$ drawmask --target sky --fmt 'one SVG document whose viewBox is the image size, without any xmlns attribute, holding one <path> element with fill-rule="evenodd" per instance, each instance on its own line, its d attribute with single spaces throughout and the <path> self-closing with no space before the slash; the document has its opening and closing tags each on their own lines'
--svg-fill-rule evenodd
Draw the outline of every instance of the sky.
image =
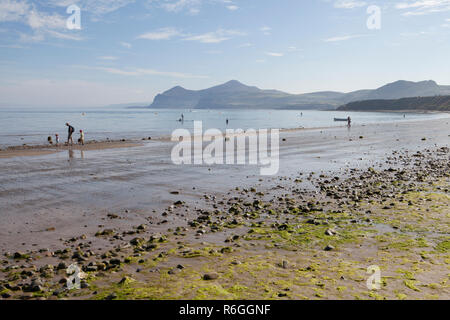
<svg viewBox="0 0 450 320">
<path fill-rule="evenodd" d="M 441 84 L 450 85 L 450 0 L 240 0 L 36 0 L 0 0 L 0 106 L 31 106 L 83 107 L 140 102 L 151 103 L 155 95 L 177 85 L 196 90 L 213 86 L 233 79 L 264 89 L 276 89 L 291 93 L 303 93 L 328 90 L 347 92 L 362 89 L 372 89 L 397 80 L 419 81 L 432 79 Z"/>
</svg>

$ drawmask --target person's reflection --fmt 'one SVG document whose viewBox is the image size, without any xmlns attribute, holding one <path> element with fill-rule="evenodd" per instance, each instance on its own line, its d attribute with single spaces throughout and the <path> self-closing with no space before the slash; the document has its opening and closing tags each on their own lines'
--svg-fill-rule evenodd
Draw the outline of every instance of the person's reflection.
<svg viewBox="0 0 450 320">
<path fill-rule="evenodd" d="M 80 154 L 81 159 L 84 159 L 84 151 L 82 150 L 81 149 Z"/>
<path fill-rule="evenodd" d="M 72 149 L 70 149 L 68 150 L 69 160 L 72 160 L 74 157 L 74 153 Z"/>
</svg>

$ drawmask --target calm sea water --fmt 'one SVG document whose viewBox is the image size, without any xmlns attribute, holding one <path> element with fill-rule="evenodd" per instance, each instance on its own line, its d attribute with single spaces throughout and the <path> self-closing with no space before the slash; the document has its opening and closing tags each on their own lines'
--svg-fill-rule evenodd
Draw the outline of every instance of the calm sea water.
<svg viewBox="0 0 450 320">
<path fill-rule="evenodd" d="M 67 132 L 66 122 L 72 123 L 76 130 L 75 138 L 78 138 L 79 129 L 85 130 L 86 140 L 123 139 L 140 139 L 144 137 L 153 137 L 169 135 L 177 128 L 193 129 L 193 121 L 203 121 L 204 130 L 210 128 L 229 129 L 296 128 L 302 127 L 306 128 L 340 126 L 345 125 L 345 123 L 333 121 L 334 117 L 344 118 L 351 116 L 355 124 L 361 124 L 412 121 L 450 117 L 450 114 L 408 114 L 404 119 L 403 114 L 391 113 L 367 113 L 307 110 L 303 111 L 263 110 L 163 110 L 112 108 L 78 110 L 56 109 L 37 110 L 30 108 L 0 108 L 0 147 L 27 144 L 45 144 L 49 135 L 60 134 L 61 141 L 65 141 Z M 184 124 L 176 121 L 184 114 Z M 226 118 L 230 120 L 227 128 L 226 124 Z"/>
</svg>

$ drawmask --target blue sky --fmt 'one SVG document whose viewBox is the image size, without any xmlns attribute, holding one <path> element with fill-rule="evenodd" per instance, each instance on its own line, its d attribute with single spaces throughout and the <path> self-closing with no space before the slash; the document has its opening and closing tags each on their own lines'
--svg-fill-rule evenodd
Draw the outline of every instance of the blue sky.
<svg viewBox="0 0 450 320">
<path fill-rule="evenodd" d="M 378 87 L 386 83 L 401 79 L 414 81 L 434 79 L 441 84 L 450 84 L 450 0 L 396 0 L 374 1 L 334 0 L 59 0 L 36 1 L 25 0 L 0 0 L 0 105 L 47 106 L 97 106 L 133 102 L 151 102 L 156 94 L 177 85 L 192 89 L 201 89 L 233 79 L 267 89 L 277 89 L 293 93 L 301 93 L 324 90 L 347 91 Z M 72 3 L 81 8 L 81 30 L 68 30 L 66 21 L 70 15 L 66 10 Z M 379 6 L 381 14 L 381 29 L 367 28 L 368 6 Z"/>
</svg>

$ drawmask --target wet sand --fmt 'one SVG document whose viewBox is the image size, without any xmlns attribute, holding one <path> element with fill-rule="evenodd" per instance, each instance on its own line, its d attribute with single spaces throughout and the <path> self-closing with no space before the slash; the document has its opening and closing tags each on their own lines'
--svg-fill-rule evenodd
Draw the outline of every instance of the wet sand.
<svg viewBox="0 0 450 320">
<path fill-rule="evenodd" d="M 68 146 L 63 144 L 58 146 L 54 145 L 42 145 L 28 146 L 28 145 L 9 147 L 4 149 L 0 149 L 0 159 L 5 158 L 48 155 L 53 153 L 72 150 L 87 151 L 110 149 L 123 148 L 127 148 L 134 147 L 142 145 L 141 143 L 133 141 L 128 141 L 124 140 L 120 141 L 114 141 L 88 141 L 83 145 L 76 144 Z"/>
<path fill-rule="evenodd" d="M 313 179 L 302 179 L 302 183 L 294 182 L 294 177 L 308 177 L 312 173 L 347 178 L 351 169 L 362 170 L 372 167 L 377 169 L 392 166 L 401 167 L 399 160 L 390 159 L 394 152 L 409 154 L 430 148 L 449 147 L 449 119 L 406 123 L 355 126 L 349 130 L 345 128 L 326 128 L 311 130 L 291 130 L 282 132 L 280 144 L 280 173 L 273 177 L 261 177 L 257 166 L 174 166 L 170 160 L 170 151 L 173 143 L 158 140 L 146 142 L 138 148 L 127 146 L 115 149 L 66 150 L 48 155 L 0 159 L 0 253 L 29 252 L 54 252 L 81 242 L 89 243 L 89 250 L 100 253 L 114 248 L 130 239 L 96 236 L 100 230 L 114 230 L 112 235 L 145 225 L 145 235 L 168 234 L 168 230 L 183 229 L 200 214 L 197 210 L 214 210 L 212 206 L 221 207 L 215 199 L 229 199 L 232 195 L 252 198 L 235 191 L 236 187 L 249 189 L 254 188 L 270 196 L 292 194 L 296 188 L 315 194 Z M 203 241 L 217 245 L 222 244 L 231 233 L 206 234 L 201 240 L 187 232 L 187 238 L 182 241 L 198 245 Z M 29 263 L 40 265 L 47 263 L 57 263 L 51 255 Z M 175 210 L 172 204 L 182 200 L 183 206 Z M 254 249 L 255 257 L 266 252 Z M 270 255 L 278 256 L 270 250 Z"/>
</svg>

